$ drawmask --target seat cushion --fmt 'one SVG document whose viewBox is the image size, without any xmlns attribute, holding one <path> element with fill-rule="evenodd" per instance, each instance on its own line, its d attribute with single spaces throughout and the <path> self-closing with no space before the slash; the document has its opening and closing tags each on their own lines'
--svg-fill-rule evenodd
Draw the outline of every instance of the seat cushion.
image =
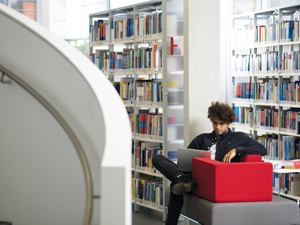
<svg viewBox="0 0 300 225">
<path fill-rule="evenodd" d="M 193 179 L 199 183 L 197 187 L 193 192 L 194 194 L 200 197 L 213 202 L 241 202 L 264 201 L 272 201 L 273 177 L 273 168 L 271 163 L 257 162 L 224 163 L 206 158 L 194 158 L 192 162 L 193 164 Z"/>
<path fill-rule="evenodd" d="M 276 225 L 299 224 L 299 207 L 296 202 L 273 195 L 272 201 L 258 202 L 248 202 L 226 203 L 214 203 L 199 197 L 191 193 L 184 194 L 184 204 L 181 213 L 186 216 L 205 225 L 251 225 L 255 224 L 260 225 Z M 170 193 L 170 189 L 168 187 L 165 191 L 165 206 L 168 205 Z"/>
</svg>

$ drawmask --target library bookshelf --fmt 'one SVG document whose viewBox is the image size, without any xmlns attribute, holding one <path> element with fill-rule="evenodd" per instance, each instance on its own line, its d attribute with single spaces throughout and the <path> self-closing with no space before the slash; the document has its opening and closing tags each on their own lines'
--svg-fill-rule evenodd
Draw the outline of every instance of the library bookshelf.
<svg viewBox="0 0 300 225">
<path fill-rule="evenodd" d="M 132 200 L 137 211 L 139 205 L 163 212 L 164 221 L 166 215 L 163 192 L 169 183 L 152 165 L 152 157 L 156 154 L 162 154 L 175 161 L 177 160 L 177 147 L 183 147 L 184 142 L 183 131 L 183 112 L 184 108 L 183 95 L 183 80 L 184 70 L 183 63 L 184 59 L 183 52 L 183 0 L 154 0 L 96 13 L 89 15 L 90 29 L 90 58 L 95 64 L 111 82 L 119 93 L 127 110 L 132 129 L 133 150 L 132 159 L 132 176 L 133 193 Z M 154 195 L 148 196 L 142 195 L 143 188 L 153 191 Z"/>
<path fill-rule="evenodd" d="M 300 91 L 300 63 L 299 59 L 300 51 L 300 38 L 299 29 L 300 5 L 289 5 L 241 15 L 236 15 L 232 17 L 233 34 L 232 43 L 232 82 L 231 103 L 234 108 L 237 118 L 236 122 L 232 126 L 232 130 L 241 130 L 250 134 L 267 148 L 268 154 L 264 160 L 271 160 L 275 163 L 284 160 L 299 159 L 300 123 L 298 127 L 300 120 Z M 279 186 L 273 187 L 274 193 L 295 200 L 299 203 L 299 197 L 288 191 L 289 187 L 290 177 L 289 173 L 279 173 Z"/>
</svg>

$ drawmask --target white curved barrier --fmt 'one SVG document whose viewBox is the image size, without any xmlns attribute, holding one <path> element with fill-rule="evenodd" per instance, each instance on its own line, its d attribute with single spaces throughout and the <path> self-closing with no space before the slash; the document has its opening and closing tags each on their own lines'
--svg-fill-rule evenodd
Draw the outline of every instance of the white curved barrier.
<svg viewBox="0 0 300 225">
<path fill-rule="evenodd" d="M 0 180 L 4 188 L 0 188 L 0 220 L 9 220 L 16 224 L 27 225 L 44 224 L 88 224 L 94 222 L 102 224 L 131 224 L 131 133 L 127 113 L 121 100 L 114 88 L 103 74 L 83 55 L 64 41 L 57 38 L 44 28 L 30 19 L 17 12 L 0 4 L 0 68 L 13 82 L 9 84 L 0 83 L 0 153 Z M 94 197 L 100 195 L 100 202 Z"/>
</svg>

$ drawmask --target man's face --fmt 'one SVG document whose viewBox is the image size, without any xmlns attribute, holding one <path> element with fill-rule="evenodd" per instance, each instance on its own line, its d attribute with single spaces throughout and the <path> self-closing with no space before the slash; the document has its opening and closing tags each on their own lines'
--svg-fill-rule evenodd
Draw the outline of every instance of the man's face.
<svg viewBox="0 0 300 225">
<path fill-rule="evenodd" d="M 228 128 L 230 124 L 228 124 L 224 122 L 217 118 L 215 118 L 212 120 L 213 128 L 214 130 L 217 135 L 220 135 L 226 133 L 228 130 Z"/>
</svg>

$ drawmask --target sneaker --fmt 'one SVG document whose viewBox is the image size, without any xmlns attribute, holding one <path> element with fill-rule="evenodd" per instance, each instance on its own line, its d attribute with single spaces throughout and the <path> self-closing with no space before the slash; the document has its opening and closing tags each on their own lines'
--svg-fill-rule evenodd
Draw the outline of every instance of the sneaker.
<svg viewBox="0 0 300 225">
<path fill-rule="evenodd" d="M 191 178 L 184 175 L 182 176 L 181 176 L 173 182 L 175 183 L 171 185 L 171 190 L 173 194 L 178 195 L 183 195 L 184 193 L 193 191 L 197 186 L 198 184 L 198 182 L 192 179 Z"/>
</svg>

